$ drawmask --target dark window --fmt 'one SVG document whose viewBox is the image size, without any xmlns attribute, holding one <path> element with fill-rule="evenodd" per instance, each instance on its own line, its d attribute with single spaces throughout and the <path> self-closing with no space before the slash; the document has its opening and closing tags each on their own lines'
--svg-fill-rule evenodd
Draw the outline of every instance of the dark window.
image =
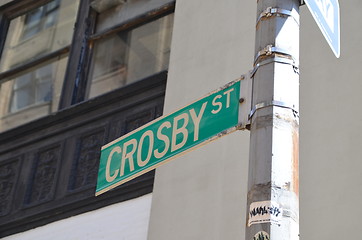
<svg viewBox="0 0 362 240">
<path fill-rule="evenodd" d="M 41 103 L 46 103 L 51 102 L 52 98 L 52 79 L 54 78 L 53 74 L 52 65 L 47 65 L 40 68 L 16 78 L 14 82 L 10 107 L 10 112 L 16 112 L 24 108 Z"/>
<path fill-rule="evenodd" d="M 10 129 L 57 111 L 62 90 L 70 46 L 72 38 L 75 19 L 78 5 L 76 1 L 67 1 L 53 0 L 44 4 L 29 10 L 30 11 L 8 19 L 8 29 L 0 61 L 0 132 Z"/>
<path fill-rule="evenodd" d="M 114 33 L 94 42 L 94 51 L 91 65 L 88 98 L 94 97 L 105 93 L 153 75 L 168 69 L 173 19 L 173 13 L 135 28 Z"/>
</svg>

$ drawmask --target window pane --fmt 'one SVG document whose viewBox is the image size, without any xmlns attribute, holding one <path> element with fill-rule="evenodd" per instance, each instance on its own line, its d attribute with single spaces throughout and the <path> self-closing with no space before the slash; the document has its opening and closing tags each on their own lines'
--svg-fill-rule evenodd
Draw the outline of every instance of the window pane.
<svg viewBox="0 0 362 240">
<path fill-rule="evenodd" d="M 94 62 L 93 77 L 98 78 L 106 75 L 115 72 L 120 69 L 126 64 L 125 60 L 126 54 L 127 48 L 128 50 L 127 43 L 127 34 L 117 34 L 113 36 L 99 41 L 96 46 L 93 60 Z"/>
<path fill-rule="evenodd" d="M 16 90 L 13 92 L 11 107 L 10 111 L 13 112 L 15 112 L 26 107 L 34 104 L 34 94 L 31 88 L 22 88 L 22 89 Z"/>
<path fill-rule="evenodd" d="M 58 12 L 56 11 L 53 12 L 47 15 L 44 22 L 45 22 L 44 24 L 44 28 L 46 28 L 50 27 L 54 25 L 57 19 Z"/>
<path fill-rule="evenodd" d="M 169 60 L 172 21 L 168 18 L 162 18 L 162 19 L 149 23 L 132 31 L 132 35 L 130 41 L 130 49 L 128 59 L 129 66 L 128 73 L 128 81 L 133 82 L 156 73 L 167 69 Z"/>
<path fill-rule="evenodd" d="M 42 17 L 43 8 L 42 7 L 32 11 L 25 16 L 24 24 L 23 28 L 24 27 L 22 34 L 22 38 L 26 38 L 30 37 L 40 31 L 40 25 Z"/>
<path fill-rule="evenodd" d="M 0 72 L 3 72 L 32 61 L 69 45 L 71 41 L 77 9 L 78 1 L 62 0 L 64 1 L 54 0 L 45 5 L 35 9 L 28 13 L 11 20 L 4 48 L 0 62 Z"/>
<path fill-rule="evenodd" d="M 29 73 L 25 74 L 21 76 L 15 80 L 14 87 L 13 89 L 16 90 L 22 88 L 30 88 L 31 86 L 31 75 L 32 74 Z"/>
<path fill-rule="evenodd" d="M 52 112 L 57 111 L 64 78 L 65 69 L 67 61 L 67 57 L 62 59 L 48 64 L 47 65 L 35 68 L 29 72 L 8 81 L 0 85 L 0 102 L 2 103 L 0 106 L 0 131 L 6 130 L 47 115 Z"/>
<path fill-rule="evenodd" d="M 36 100 L 35 98 L 36 103 L 49 102 L 52 100 L 52 86 L 51 82 L 47 82 L 43 83 L 38 83 L 35 90 Z"/>
<path fill-rule="evenodd" d="M 54 0 L 56 1 L 52 1 L 45 5 L 46 11 L 49 12 L 53 10 L 54 10 L 59 7 L 59 2 L 61 1 L 57 0 Z"/>
<path fill-rule="evenodd" d="M 53 70 L 51 65 L 46 65 L 40 68 L 35 72 L 36 74 L 36 78 L 37 78 L 39 82 L 51 82 L 52 76 L 52 74 Z"/>
<path fill-rule="evenodd" d="M 49 3 L 41 7 L 40 7 L 25 15 L 25 20 L 23 24 L 23 30 L 21 38 L 22 40 L 26 40 L 26 39 L 31 37 L 39 32 L 44 30 L 49 27 L 55 25 L 57 18 L 59 10 L 59 1 L 55 0 L 54 0 Z M 53 8 L 52 14 L 48 14 L 48 9 L 49 7 Z"/>
<path fill-rule="evenodd" d="M 173 14 L 172 14 L 127 32 L 123 32 L 111 35 L 111 36 L 96 42 L 95 45 L 90 76 L 92 82 L 91 83 L 88 97 L 90 98 L 110 91 L 167 69 L 169 60 L 171 37 L 172 32 Z"/>
</svg>

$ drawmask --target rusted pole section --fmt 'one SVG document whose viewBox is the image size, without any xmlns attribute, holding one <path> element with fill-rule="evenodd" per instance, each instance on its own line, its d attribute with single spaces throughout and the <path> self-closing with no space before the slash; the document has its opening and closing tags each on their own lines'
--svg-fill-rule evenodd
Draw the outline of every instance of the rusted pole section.
<svg viewBox="0 0 362 240">
<path fill-rule="evenodd" d="M 247 212 L 246 240 L 299 240 L 299 171 L 298 167 L 299 143 L 299 35 L 299 0 L 258 0 L 257 7 L 257 14 L 254 70 L 253 71 L 253 92 L 251 117 L 248 191 Z"/>
</svg>

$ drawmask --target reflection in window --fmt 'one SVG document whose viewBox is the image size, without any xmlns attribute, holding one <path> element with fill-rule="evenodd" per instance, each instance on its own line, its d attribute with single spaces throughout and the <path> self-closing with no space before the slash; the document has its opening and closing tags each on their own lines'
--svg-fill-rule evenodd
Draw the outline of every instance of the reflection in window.
<svg viewBox="0 0 362 240">
<path fill-rule="evenodd" d="M 117 33 L 103 39 L 96 41 L 93 56 L 90 77 L 92 81 L 90 87 L 88 97 L 91 98 L 118 88 L 125 85 L 136 81 L 168 69 L 173 19 L 173 14 L 167 16 L 154 21 L 129 31 Z"/>
<path fill-rule="evenodd" d="M 67 0 L 52 0 L 41 6 L 35 8 L 26 13 L 10 20 L 5 42 L 0 61 L 0 73 L 7 72 L 6 77 L 0 79 L 0 131 L 7 130 L 57 111 L 63 83 L 69 48 L 73 34 L 73 29 L 79 1 Z M 18 67 L 22 71 L 17 71 Z"/>
<path fill-rule="evenodd" d="M 9 80 L 0 85 L 0 131 L 8 129 L 49 114 L 53 112 L 57 111 L 59 103 L 67 60 L 67 58 L 62 58 L 62 59 L 36 68 L 15 78 Z"/>
<path fill-rule="evenodd" d="M 11 20 L 6 38 L 5 44 L 0 61 L 0 72 L 7 71 L 31 62 L 70 45 L 73 33 L 73 28 L 75 20 L 78 1 L 62 0 L 54 0 L 44 5 L 39 7 L 26 14 L 22 15 Z"/>
<path fill-rule="evenodd" d="M 52 65 L 47 65 L 32 72 L 25 74 L 14 80 L 13 95 L 11 101 L 11 105 L 10 112 L 15 112 L 27 107 L 41 103 L 50 102 L 52 99 L 52 81 L 53 77 L 52 70 Z"/>
<path fill-rule="evenodd" d="M 24 27 L 22 35 L 22 38 L 25 39 L 29 38 L 33 36 L 39 32 L 54 25 L 56 22 L 59 10 L 59 0 L 53 0 L 47 4 L 29 12 L 25 17 L 24 22 Z"/>
</svg>

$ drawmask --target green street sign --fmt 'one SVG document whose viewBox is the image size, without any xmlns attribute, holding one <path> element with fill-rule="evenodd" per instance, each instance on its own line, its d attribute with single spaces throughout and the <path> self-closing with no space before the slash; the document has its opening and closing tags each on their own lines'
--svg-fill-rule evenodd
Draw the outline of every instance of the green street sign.
<svg viewBox="0 0 362 240">
<path fill-rule="evenodd" d="M 96 195 L 99 195 L 134 178 L 154 169 L 178 156 L 231 132 L 236 130 L 238 124 L 240 89 L 240 80 L 236 80 L 198 100 L 166 116 L 161 117 L 113 141 L 102 147 L 100 161 L 96 191 Z"/>
</svg>

